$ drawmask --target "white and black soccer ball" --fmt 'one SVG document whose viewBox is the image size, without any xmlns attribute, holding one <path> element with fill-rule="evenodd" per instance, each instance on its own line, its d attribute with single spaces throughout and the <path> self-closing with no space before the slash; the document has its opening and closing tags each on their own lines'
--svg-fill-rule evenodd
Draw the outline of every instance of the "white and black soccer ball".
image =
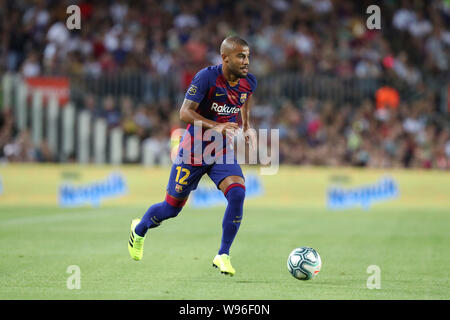
<svg viewBox="0 0 450 320">
<path fill-rule="evenodd" d="M 287 262 L 287 267 L 292 276 L 300 280 L 309 280 L 314 278 L 320 271 L 322 264 L 321 259 L 317 251 L 310 247 L 300 247 L 293 250 L 289 255 Z"/>
</svg>

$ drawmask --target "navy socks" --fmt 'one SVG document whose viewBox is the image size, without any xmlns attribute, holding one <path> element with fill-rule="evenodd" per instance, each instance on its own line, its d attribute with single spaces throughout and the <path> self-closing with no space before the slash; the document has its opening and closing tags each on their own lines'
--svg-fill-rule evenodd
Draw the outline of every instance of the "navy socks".
<svg viewBox="0 0 450 320">
<path fill-rule="evenodd" d="M 167 219 L 172 218 L 177 216 L 181 210 L 186 200 L 179 200 L 167 195 L 165 201 L 152 205 L 147 211 L 142 218 L 140 222 L 135 229 L 136 234 L 143 237 L 147 233 L 148 229 L 153 228 L 159 226 L 161 222 Z"/>
<path fill-rule="evenodd" d="M 245 187 L 240 184 L 236 183 L 229 186 L 224 194 L 228 201 L 228 203 L 223 220 L 222 225 L 223 230 L 221 244 L 218 254 L 228 254 L 231 246 L 240 226 L 241 221 L 243 214 L 243 207 L 245 195 Z"/>
</svg>

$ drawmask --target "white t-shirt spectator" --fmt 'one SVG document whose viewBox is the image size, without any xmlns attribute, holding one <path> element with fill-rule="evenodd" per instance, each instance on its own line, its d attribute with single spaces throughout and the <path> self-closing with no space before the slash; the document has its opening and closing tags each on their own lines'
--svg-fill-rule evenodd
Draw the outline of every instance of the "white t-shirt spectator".
<svg viewBox="0 0 450 320">
<path fill-rule="evenodd" d="M 47 26 L 50 21 L 50 16 L 49 12 L 45 9 L 40 9 L 36 7 L 32 7 L 32 8 L 27 9 L 23 17 L 23 22 L 24 24 L 28 24 L 34 18 L 35 23 L 37 27 L 43 27 Z"/>
<path fill-rule="evenodd" d="M 195 28 L 199 25 L 199 21 L 195 15 L 184 13 L 177 15 L 175 19 L 174 20 L 174 24 L 178 29 L 182 29 L 188 27 Z"/>
<path fill-rule="evenodd" d="M 166 52 L 162 49 L 161 48 L 157 48 L 151 53 L 150 58 L 151 62 L 153 66 L 157 71 L 158 73 L 163 75 L 168 73 L 173 63 L 173 60 L 170 54 Z"/>
<path fill-rule="evenodd" d="M 321 14 L 326 14 L 330 12 L 333 8 L 333 6 L 330 0 L 317 0 L 312 3 L 312 6 L 315 12 Z"/>
<path fill-rule="evenodd" d="M 24 77 L 34 77 L 39 75 L 41 70 L 41 68 L 39 62 L 37 61 L 32 60 L 28 59 L 24 64 L 23 66 L 22 73 Z"/>
<path fill-rule="evenodd" d="M 283 12 L 284 12 L 289 9 L 290 5 L 289 3 L 284 0 L 275 0 L 271 2 L 272 7 L 277 10 Z"/>
<path fill-rule="evenodd" d="M 116 2 L 110 6 L 110 13 L 112 17 L 114 22 L 119 24 L 123 23 L 124 20 L 128 12 L 128 5 L 125 3 L 120 3 Z"/>
<path fill-rule="evenodd" d="M 55 22 L 49 29 L 47 35 L 47 39 L 48 41 L 56 43 L 58 46 L 63 47 L 69 39 L 70 35 L 68 30 L 65 24 L 61 22 Z"/>
<path fill-rule="evenodd" d="M 105 47 L 108 51 L 112 52 L 118 49 L 120 45 L 120 42 L 119 37 L 122 31 L 122 27 L 119 25 L 115 25 L 114 27 L 105 34 L 104 40 L 103 42 Z"/>
<path fill-rule="evenodd" d="M 416 134 L 423 129 L 424 126 L 423 125 L 419 120 L 414 118 L 408 117 L 403 122 L 403 127 L 405 131 L 409 133 Z"/>
<path fill-rule="evenodd" d="M 430 22 L 431 21 L 425 20 L 427 19 L 423 19 L 415 22 L 411 24 L 410 25 L 408 29 L 408 30 L 412 36 L 419 38 L 421 38 L 431 33 L 433 28 Z"/>
<path fill-rule="evenodd" d="M 429 56 L 430 55 L 434 61 L 434 62 L 441 70 L 445 70 L 448 68 L 448 64 L 447 60 L 448 60 L 443 44 L 438 38 L 434 37 L 431 37 L 426 41 L 425 48 L 427 52 Z"/>
<path fill-rule="evenodd" d="M 294 35 L 294 43 L 296 48 L 299 52 L 303 54 L 308 55 L 312 54 L 314 49 L 314 44 L 312 39 L 308 36 L 302 33 L 297 33 L 299 34 Z"/>
<path fill-rule="evenodd" d="M 393 24 L 397 29 L 402 30 L 408 30 L 409 26 L 415 22 L 416 20 L 416 15 L 414 11 L 405 8 L 401 8 L 395 12 L 393 19 Z"/>
</svg>

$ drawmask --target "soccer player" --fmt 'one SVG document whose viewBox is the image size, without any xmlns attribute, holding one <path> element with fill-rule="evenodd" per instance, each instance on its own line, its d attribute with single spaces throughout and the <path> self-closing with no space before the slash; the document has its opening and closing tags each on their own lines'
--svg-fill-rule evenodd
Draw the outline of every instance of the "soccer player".
<svg viewBox="0 0 450 320">
<path fill-rule="evenodd" d="M 221 138 L 224 146 L 239 128 L 238 123 L 238 116 L 240 111 L 245 140 L 253 149 L 256 144 L 256 136 L 249 123 L 250 108 L 249 100 L 257 85 L 255 77 L 248 72 L 249 64 L 249 47 L 246 41 L 236 36 L 232 36 L 224 39 L 220 47 L 220 52 L 222 59 L 222 64 L 215 66 L 210 66 L 199 71 L 192 80 L 180 110 L 180 119 L 187 123 L 187 129 L 180 142 L 178 153 L 179 158 L 189 151 L 189 157 L 184 157 L 182 163 L 174 163 L 172 167 L 164 201 L 151 206 L 141 219 L 133 219 L 131 225 L 130 238 L 128 244 L 129 253 L 134 260 L 141 260 L 143 256 L 143 247 L 146 234 L 149 229 L 159 226 L 163 220 L 175 217 L 179 214 L 186 202 L 191 191 L 196 189 L 202 175 L 207 174 L 222 192 L 227 200 L 227 205 L 222 223 L 222 235 L 220 248 L 213 260 L 213 266 L 219 269 L 223 274 L 234 275 L 235 271 L 231 264 L 229 252 L 239 228 L 243 215 L 243 207 L 245 195 L 244 177 L 241 168 L 233 154 L 231 162 L 226 160 L 216 161 L 220 157 L 225 157 L 228 149 L 224 147 L 214 154 L 214 163 L 206 163 L 202 158 L 198 161 L 198 153 L 193 149 L 195 145 L 200 145 L 203 152 L 212 141 L 206 141 L 197 135 L 194 124 L 201 123 L 201 128 L 196 128 L 202 132 L 211 128 Z M 196 143 L 196 139 L 202 139 L 201 144 Z"/>
</svg>

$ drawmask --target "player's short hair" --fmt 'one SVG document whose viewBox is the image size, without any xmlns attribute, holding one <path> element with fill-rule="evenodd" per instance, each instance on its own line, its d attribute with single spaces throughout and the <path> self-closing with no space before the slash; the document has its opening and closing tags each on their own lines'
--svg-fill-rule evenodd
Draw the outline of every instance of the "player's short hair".
<svg viewBox="0 0 450 320">
<path fill-rule="evenodd" d="M 223 40 L 221 45 L 220 48 L 220 53 L 222 54 L 229 48 L 234 48 L 235 45 L 239 45 L 245 47 L 249 47 L 248 43 L 243 39 L 238 36 L 229 36 Z"/>
</svg>

